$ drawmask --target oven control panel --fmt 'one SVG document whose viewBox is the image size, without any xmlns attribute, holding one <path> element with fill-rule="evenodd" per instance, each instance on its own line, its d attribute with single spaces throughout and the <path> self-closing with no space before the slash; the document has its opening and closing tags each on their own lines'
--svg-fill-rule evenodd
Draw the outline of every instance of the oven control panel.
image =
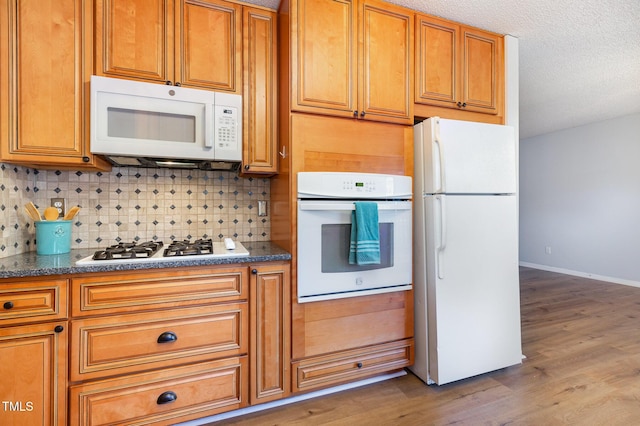
<svg viewBox="0 0 640 426">
<path fill-rule="evenodd" d="M 367 198 L 376 199 L 412 199 L 412 184 L 411 177 L 405 176 L 382 174 L 356 173 L 326 172 L 299 172 L 298 176 L 298 198 L 330 198 L 353 199 Z"/>
</svg>

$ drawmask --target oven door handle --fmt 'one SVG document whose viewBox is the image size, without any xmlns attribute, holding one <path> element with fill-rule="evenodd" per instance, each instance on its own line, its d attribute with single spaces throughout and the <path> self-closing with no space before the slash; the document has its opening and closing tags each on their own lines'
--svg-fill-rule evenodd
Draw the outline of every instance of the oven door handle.
<svg viewBox="0 0 640 426">
<path fill-rule="evenodd" d="M 353 202 L 333 203 L 329 203 L 318 201 L 306 201 L 302 202 L 299 202 L 299 210 L 316 211 L 344 211 L 355 210 L 355 206 Z M 402 202 L 378 202 L 378 210 L 411 210 L 411 201 L 404 201 Z"/>
</svg>

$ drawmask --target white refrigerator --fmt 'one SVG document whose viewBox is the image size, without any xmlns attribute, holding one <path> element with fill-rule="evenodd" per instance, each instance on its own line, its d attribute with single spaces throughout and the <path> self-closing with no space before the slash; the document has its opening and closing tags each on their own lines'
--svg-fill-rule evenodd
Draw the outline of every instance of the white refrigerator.
<svg viewBox="0 0 640 426">
<path fill-rule="evenodd" d="M 414 129 L 415 165 L 414 186 L 414 281 L 415 303 L 415 363 L 410 369 L 426 383 L 440 385 L 521 363 L 522 358 L 518 258 L 518 234 L 516 188 L 516 148 L 513 127 L 444 119 L 434 117 L 416 125 Z"/>
</svg>

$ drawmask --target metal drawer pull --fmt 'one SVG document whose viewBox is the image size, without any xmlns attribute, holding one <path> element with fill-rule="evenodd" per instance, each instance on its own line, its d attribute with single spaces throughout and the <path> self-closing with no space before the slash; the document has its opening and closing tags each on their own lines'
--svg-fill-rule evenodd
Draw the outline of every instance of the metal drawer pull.
<svg viewBox="0 0 640 426">
<path fill-rule="evenodd" d="M 358 369 L 362 368 L 363 366 L 364 365 L 360 362 L 359 362 L 356 364 Z"/>
<path fill-rule="evenodd" d="M 3 307 L 8 310 L 13 308 L 14 306 L 13 302 L 9 301 L 8 301 L 4 303 Z"/>
<path fill-rule="evenodd" d="M 169 403 L 173 402 L 178 399 L 177 398 L 177 394 L 171 391 L 168 391 L 163 393 L 157 398 L 157 404 L 160 405 Z"/>
<path fill-rule="evenodd" d="M 158 336 L 157 343 L 165 343 L 177 341 L 178 338 L 176 334 L 172 332 L 164 332 L 159 337 Z"/>
</svg>

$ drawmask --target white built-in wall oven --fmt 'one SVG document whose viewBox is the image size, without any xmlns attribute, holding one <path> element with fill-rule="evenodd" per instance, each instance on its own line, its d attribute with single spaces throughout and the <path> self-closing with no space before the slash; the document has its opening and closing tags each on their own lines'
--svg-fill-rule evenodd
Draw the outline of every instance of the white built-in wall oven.
<svg viewBox="0 0 640 426">
<path fill-rule="evenodd" d="M 298 302 L 302 303 L 408 290 L 412 289 L 412 182 L 410 177 L 383 174 L 322 172 L 301 172 L 297 174 L 298 197 L 297 244 L 297 286 Z M 376 202 L 379 227 L 379 264 L 349 264 L 352 216 L 357 201 Z"/>
</svg>

